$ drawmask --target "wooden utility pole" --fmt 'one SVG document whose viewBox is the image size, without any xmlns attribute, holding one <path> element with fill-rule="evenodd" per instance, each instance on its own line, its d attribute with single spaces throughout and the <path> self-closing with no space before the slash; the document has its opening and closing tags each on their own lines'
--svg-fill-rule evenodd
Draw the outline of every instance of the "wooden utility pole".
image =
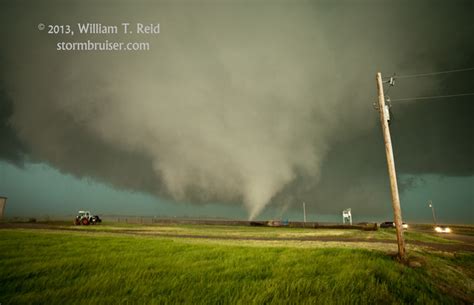
<svg viewBox="0 0 474 305">
<path fill-rule="evenodd" d="M 437 226 L 437 222 L 435 214 L 434 207 L 431 200 L 429 200 L 429 206 L 432 210 L 432 213 L 435 226 Z"/>
<path fill-rule="evenodd" d="M 398 256 L 401 261 L 405 261 L 406 258 L 405 245 L 403 234 L 401 211 L 400 204 L 394 159 L 389 126 L 388 122 L 389 118 L 387 117 L 388 113 L 386 109 L 382 78 L 381 73 L 377 73 L 376 77 L 378 92 L 378 107 L 384 140 L 390 184 L 392 200 L 392 205 L 394 213 L 394 220 L 396 229 L 398 246 Z"/>
<path fill-rule="evenodd" d="M 303 202 L 303 206 L 304 218 L 304 224 L 306 224 L 306 215 L 305 202 Z"/>
</svg>

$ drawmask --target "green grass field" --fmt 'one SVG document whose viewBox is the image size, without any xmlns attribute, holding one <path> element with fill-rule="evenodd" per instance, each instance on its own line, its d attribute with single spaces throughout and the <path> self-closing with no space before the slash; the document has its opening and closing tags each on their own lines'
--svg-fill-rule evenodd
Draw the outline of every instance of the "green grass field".
<svg viewBox="0 0 474 305">
<path fill-rule="evenodd" d="M 334 247 L 296 247 L 284 242 L 277 243 L 236 241 L 226 242 L 141 235 L 131 236 L 112 232 L 123 226 L 98 226 L 94 228 L 103 232 L 85 232 L 82 228 L 71 232 L 34 229 L 0 229 L 0 304 L 272 304 L 472 304 L 474 297 L 473 288 L 474 256 L 472 252 L 449 253 L 419 249 L 410 252 L 410 260 L 419 262 L 421 266 L 414 268 L 398 263 L 388 251 L 369 250 L 355 246 L 351 248 Z M 223 226 L 213 232 L 224 232 L 228 234 L 258 234 L 257 228 Z M 213 228 L 194 226 L 169 226 L 160 229 L 208 232 Z M 298 229 L 290 232 L 280 231 L 274 228 L 265 229 L 260 234 L 307 234 L 308 230 Z M 347 234 L 335 231 L 330 234 Z"/>
<path fill-rule="evenodd" d="M 96 226 L 79 226 L 63 225 L 62 228 L 72 229 L 80 231 L 88 231 L 92 230 L 96 231 L 107 232 L 127 231 L 131 233 L 136 232 L 153 234 L 158 233 L 165 235 L 179 235 L 202 236 L 223 237 L 233 237 L 252 238 L 256 237 L 273 238 L 301 238 L 319 236 L 327 236 L 368 239 L 381 239 L 396 240 L 395 229 L 383 229 L 376 231 L 346 230 L 336 229 L 322 229 L 300 228 L 276 227 L 227 226 L 221 225 L 185 225 L 181 224 L 169 225 L 149 225 L 105 223 L 107 224 Z M 440 236 L 435 236 L 427 234 L 421 234 L 418 232 L 406 231 L 405 236 L 408 241 L 417 241 L 441 243 L 456 243 L 456 241 L 446 239 Z"/>
</svg>

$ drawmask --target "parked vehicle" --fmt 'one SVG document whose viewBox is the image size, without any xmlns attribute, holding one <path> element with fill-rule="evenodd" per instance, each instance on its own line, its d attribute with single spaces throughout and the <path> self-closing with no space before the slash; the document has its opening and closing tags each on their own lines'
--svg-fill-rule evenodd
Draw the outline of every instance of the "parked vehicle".
<svg viewBox="0 0 474 305">
<path fill-rule="evenodd" d="M 380 228 L 395 228 L 395 222 L 391 221 L 386 221 L 388 222 L 384 222 L 380 224 Z M 402 228 L 404 229 L 408 229 L 408 224 L 406 223 L 402 223 Z"/>
<path fill-rule="evenodd" d="M 384 222 L 380 224 L 380 228 L 393 228 L 395 227 L 395 223 L 391 221 L 387 221 L 389 222 Z"/>
<path fill-rule="evenodd" d="M 75 219 L 74 222 L 75 225 L 86 225 L 93 224 L 91 225 L 97 224 L 102 222 L 102 221 L 98 215 L 93 215 L 89 212 L 91 211 L 79 211 L 78 214 Z"/>
</svg>

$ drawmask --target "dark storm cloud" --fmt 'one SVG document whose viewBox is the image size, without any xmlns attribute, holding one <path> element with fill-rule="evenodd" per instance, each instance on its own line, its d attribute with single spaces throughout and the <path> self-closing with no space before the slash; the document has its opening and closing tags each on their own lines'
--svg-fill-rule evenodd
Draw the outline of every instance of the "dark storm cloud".
<svg viewBox="0 0 474 305">
<path fill-rule="evenodd" d="M 20 141 L 16 135 L 14 128 L 10 125 L 9 119 L 13 112 L 13 105 L 6 95 L 5 91 L 1 87 L 0 89 L 0 155 L 0 159 L 2 159 L 17 165 L 22 165 L 25 154 L 25 148 Z"/>
<path fill-rule="evenodd" d="M 77 3 L 74 10 L 56 5 L 38 5 L 33 12 L 27 3 L 7 5 L 2 11 L 3 30 L 2 35 L 2 56 L 7 60 L 1 71 L 6 94 L 2 98 L 1 132 L 12 145 L 2 145 L 1 157 L 18 161 L 26 146 L 30 160 L 47 163 L 80 177 L 92 177 L 115 186 L 195 202 L 243 202 L 253 218 L 270 202 L 284 207 L 303 200 L 317 202 L 319 212 L 333 212 L 347 206 L 359 205 L 361 211 L 375 215 L 387 206 L 379 203 L 389 200 L 384 151 L 377 114 L 371 106 L 376 100 L 375 71 L 415 73 L 474 65 L 470 56 L 474 50 L 471 37 L 474 32 L 469 12 L 473 9 L 472 2 L 353 2 L 247 3 L 229 1 L 196 6 L 172 3 L 105 6 Z M 472 96 L 448 101 L 409 102 L 393 105 L 392 132 L 399 173 L 453 175 L 472 175 Z M 38 22 L 80 22 L 110 23 L 133 22 L 161 22 L 162 34 L 151 40 L 153 48 L 151 52 L 130 54 L 59 53 L 53 50 L 57 39 L 35 30 Z M 472 73 L 459 76 L 398 81 L 388 94 L 393 98 L 465 92 L 472 88 Z M 409 187 L 410 181 L 401 181 L 401 188 Z"/>
</svg>

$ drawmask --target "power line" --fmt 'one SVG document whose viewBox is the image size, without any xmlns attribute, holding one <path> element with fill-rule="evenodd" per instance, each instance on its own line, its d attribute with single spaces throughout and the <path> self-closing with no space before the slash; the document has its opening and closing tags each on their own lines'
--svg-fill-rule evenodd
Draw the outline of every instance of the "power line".
<svg viewBox="0 0 474 305">
<path fill-rule="evenodd" d="M 420 77 L 436 75 L 452 73 L 461 72 L 470 71 L 474 70 L 474 67 L 470 67 L 472 68 L 467 68 L 451 70 L 441 71 L 426 73 L 415 74 L 409 75 L 399 75 L 401 76 L 396 75 L 390 76 L 393 77 L 394 79 L 411 78 Z M 391 78 L 389 77 L 383 77 L 386 78 Z"/>
<path fill-rule="evenodd" d="M 402 101 L 420 100 L 427 99 L 432 99 L 447 98 L 465 96 L 470 96 L 474 95 L 474 91 L 473 93 L 466 93 L 460 94 L 446 95 L 430 96 L 420 97 L 408 98 L 394 99 L 390 99 L 391 102 Z"/>
</svg>

